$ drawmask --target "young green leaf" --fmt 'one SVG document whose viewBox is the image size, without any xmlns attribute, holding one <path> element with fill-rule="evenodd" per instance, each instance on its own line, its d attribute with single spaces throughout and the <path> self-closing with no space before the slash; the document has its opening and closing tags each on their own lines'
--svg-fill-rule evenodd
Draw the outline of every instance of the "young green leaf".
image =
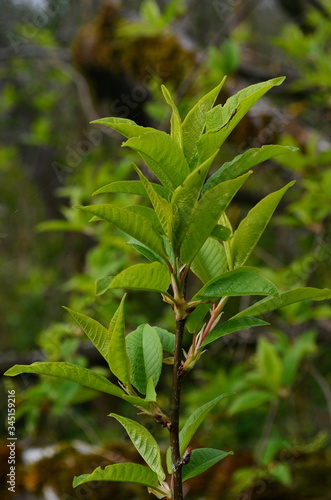
<svg viewBox="0 0 331 500">
<path fill-rule="evenodd" d="M 235 157 L 232 161 L 224 163 L 207 181 L 203 187 L 203 193 L 221 182 L 232 179 L 246 172 L 255 166 L 280 154 L 283 154 L 290 151 L 295 151 L 298 149 L 290 146 L 272 145 L 266 145 L 259 148 L 253 148 L 246 151 L 242 154 Z"/>
<path fill-rule="evenodd" d="M 137 195 L 142 196 L 148 196 L 144 187 L 141 181 L 115 181 L 100 188 L 93 193 L 93 195 L 96 195 L 104 193 L 125 193 Z M 157 193 L 163 198 L 168 200 L 171 196 L 171 192 L 165 187 L 155 183 L 151 183 L 152 186 Z"/>
<path fill-rule="evenodd" d="M 235 317 L 248 316 L 256 316 L 284 307 L 288 305 L 306 300 L 325 300 L 331 298 L 331 289 L 320 289 L 308 287 L 304 288 L 299 288 L 280 293 L 279 297 L 267 297 L 257 302 L 246 309 L 235 315 Z"/>
<path fill-rule="evenodd" d="M 137 264 L 126 269 L 125 269 L 115 277 L 109 285 L 109 289 L 119 288 L 132 289 L 147 290 L 156 291 L 162 293 L 166 293 L 169 287 L 171 281 L 170 274 L 166 266 L 157 261 L 149 264 Z"/>
<path fill-rule="evenodd" d="M 145 127 L 137 125 L 134 121 L 128 119 L 116 117 L 106 117 L 108 118 L 103 118 L 89 122 L 92 124 L 100 124 L 109 127 L 123 135 L 128 138 L 140 136 L 148 132 L 154 131 L 154 129 L 149 127 Z"/>
<path fill-rule="evenodd" d="M 90 481 L 104 481 L 127 482 L 140 484 L 151 487 L 157 487 L 159 483 L 157 474 L 153 472 L 150 468 L 139 464 L 129 463 L 120 463 L 107 466 L 103 469 L 100 467 L 96 468 L 91 474 L 85 474 L 75 477 L 73 481 L 73 488 Z"/>
<path fill-rule="evenodd" d="M 227 259 L 224 247 L 217 241 L 210 236 L 203 245 L 195 257 L 192 263 L 191 268 L 194 273 L 203 283 L 206 283 L 215 277 L 220 275 L 228 270 Z"/>
<path fill-rule="evenodd" d="M 197 145 L 199 161 L 203 161 L 220 148 L 224 141 L 253 105 L 269 90 L 274 86 L 279 85 L 283 82 L 284 78 L 280 77 L 265 82 L 256 84 L 244 89 L 228 99 L 224 106 L 219 105 L 208 112 L 206 119 L 206 128 L 207 132 L 198 140 Z"/>
<path fill-rule="evenodd" d="M 205 127 L 206 114 L 210 111 L 225 81 L 226 77 L 224 77 L 220 84 L 207 94 L 200 99 L 188 113 L 182 125 L 183 131 L 183 142 L 184 154 L 192 171 L 195 166 L 195 162 L 197 158 L 197 141 L 200 137 Z"/>
<path fill-rule="evenodd" d="M 161 340 L 156 330 L 148 325 L 140 325 L 136 330 L 127 335 L 126 340 L 127 353 L 130 361 L 131 375 L 130 379 L 133 386 L 142 394 L 146 394 L 148 380 L 152 378 L 155 387 L 159 379 L 161 373 L 162 367 L 163 350 Z"/>
<path fill-rule="evenodd" d="M 173 206 L 166 200 L 159 195 L 152 185 L 148 180 L 141 172 L 136 166 L 135 168 L 140 178 L 146 192 L 153 206 L 158 219 L 163 230 L 166 236 L 167 235 L 171 241 L 172 240 L 173 218 Z"/>
<path fill-rule="evenodd" d="M 132 442 L 151 470 L 156 473 L 161 480 L 165 480 L 165 474 L 162 467 L 159 446 L 154 438 L 147 429 L 140 424 L 130 419 L 112 413 L 108 415 L 114 418 L 125 428 Z"/>
<path fill-rule="evenodd" d="M 258 242 L 274 212 L 279 203 L 286 192 L 295 182 L 289 182 L 286 186 L 279 190 L 268 195 L 259 202 L 256 206 L 251 209 L 246 217 L 241 221 L 230 242 L 233 266 L 236 268 L 244 265 Z"/>
<path fill-rule="evenodd" d="M 187 229 L 194 207 L 200 195 L 203 184 L 212 163 L 216 155 L 214 155 L 201 165 L 191 172 L 185 180 L 183 184 L 178 187 L 173 193 L 171 202 L 176 209 L 174 216 L 174 230 L 176 238 L 176 244 L 180 245 Z"/>
<path fill-rule="evenodd" d="M 229 455 L 233 455 L 233 452 L 227 452 L 219 450 L 207 448 L 200 448 L 192 451 L 189 463 L 183 466 L 182 472 L 182 476 L 183 482 L 198 475 L 204 472 L 224 458 Z"/>
<path fill-rule="evenodd" d="M 233 113 L 233 109 L 240 109 L 240 117 L 236 116 L 235 122 L 238 123 L 251 107 L 269 90 L 273 87 L 279 85 L 284 81 L 285 77 L 278 77 L 273 79 L 252 85 L 241 90 L 227 99 L 226 104 L 215 106 L 212 110 L 208 112 L 206 119 L 206 128 L 207 132 L 215 130 L 220 130 L 228 120 Z"/>
<path fill-rule="evenodd" d="M 208 282 L 198 291 L 193 300 L 204 300 L 209 299 L 214 300 L 220 297 L 231 296 L 256 295 L 268 295 L 279 296 L 279 292 L 272 282 L 260 274 L 258 269 L 250 267 L 243 267 L 224 273 Z M 249 317 L 249 314 L 244 315 Z"/>
<path fill-rule="evenodd" d="M 154 130 L 139 137 L 134 137 L 125 142 L 122 146 L 129 147 L 138 152 L 153 173 L 157 176 L 164 186 L 172 191 L 184 181 L 190 171 L 181 149 L 171 136 L 163 132 Z"/>
<path fill-rule="evenodd" d="M 124 295 L 118 308 L 110 324 L 109 331 L 110 335 L 109 348 L 107 358 L 111 371 L 123 384 L 128 385 L 130 382 L 130 373 L 129 360 L 126 351 L 125 334 L 124 311 L 124 303 L 126 295 Z"/>
<path fill-rule="evenodd" d="M 197 204 L 192 213 L 191 219 L 181 247 L 181 259 L 183 263 L 190 264 L 213 230 L 217 223 L 222 213 L 227 207 L 233 197 L 247 179 L 250 173 L 248 173 L 236 179 L 225 182 L 211 189 L 204 194 Z"/>
<path fill-rule="evenodd" d="M 122 398 L 125 394 L 119 387 L 111 383 L 104 377 L 94 372 L 93 371 L 71 363 L 61 362 L 37 362 L 30 365 L 16 365 L 5 372 L 5 375 L 10 376 L 15 376 L 24 373 L 30 373 L 53 376 L 57 377 L 77 383 L 89 388 L 97 390 Z"/>
<path fill-rule="evenodd" d="M 208 335 L 205 339 L 201 346 L 203 347 L 216 340 L 221 337 L 237 331 L 258 326 L 264 326 L 270 324 L 260 319 L 252 317 L 241 317 L 239 318 L 233 318 L 215 327 Z"/>
<path fill-rule="evenodd" d="M 183 148 L 183 144 L 182 125 L 180 116 L 177 107 L 172 98 L 170 93 L 165 85 L 161 85 L 161 89 L 166 102 L 170 105 L 172 109 L 171 122 L 171 135 L 176 142 L 177 142 L 181 149 Z"/>
<path fill-rule="evenodd" d="M 158 254 L 160 256 L 165 258 L 165 252 L 163 242 L 161 237 L 146 218 L 136 213 L 107 204 L 100 205 L 94 205 L 82 207 L 78 207 L 82 210 L 90 213 L 115 225 L 119 229 L 136 239 Z"/>
<path fill-rule="evenodd" d="M 98 350 L 103 357 L 108 361 L 107 358 L 109 346 L 110 337 L 108 331 L 105 327 L 95 320 L 83 314 L 74 311 L 66 307 L 63 308 L 68 311 L 76 322 L 82 329 L 87 336 Z"/>
</svg>

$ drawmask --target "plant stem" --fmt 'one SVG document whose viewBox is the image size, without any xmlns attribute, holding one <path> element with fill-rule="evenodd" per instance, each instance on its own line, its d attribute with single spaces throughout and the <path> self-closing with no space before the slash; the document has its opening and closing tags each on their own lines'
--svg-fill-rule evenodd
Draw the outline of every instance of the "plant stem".
<svg viewBox="0 0 331 500">
<path fill-rule="evenodd" d="M 173 500 L 183 500 L 182 479 L 182 469 L 179 440 L 179 419 L 180 407 L 181 385 L 182 344 L 184 329 L 186 318 L 184 319 L 176 319 L 176 339 L 174 356 L 173 377 L 172 394 L 171 417 L 170 442 L 173 472 Z"/>
</svg>

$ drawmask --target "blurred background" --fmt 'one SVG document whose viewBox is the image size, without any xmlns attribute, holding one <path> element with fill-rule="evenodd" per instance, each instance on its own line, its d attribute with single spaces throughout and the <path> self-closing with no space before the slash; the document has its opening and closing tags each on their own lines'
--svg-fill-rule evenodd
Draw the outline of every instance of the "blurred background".
<svg viewBox="0 0 331 500">
<path fill-rule="evenodd" d="M 286 81 L 259 101 L 231 135 L 214 165 L 218 166 L 249 148 L 274 143 L 299 147 L 298 152 L 282 155 L 257 167 L 254 177 L 236 197 L 228 215 L 235 226 L 261 198 L 293 179 L 297 181 L 285 198 L 250 261 L 283 290 L 301 286 L 330 287 L 331 241 L 331 10 L 328 0 L 218 0 L 203 2 L 195 0 L 125 0 L 121 2 L 94 0 L 0 0 L 0 170 L 1 174 L 0 193 L 0 365 L 2 373 L 12 365 L 47 360 L 73 362 L 96 369 L 109 376 L 102 359 L 61 306 L 65 305 L 107 323 L 118 306 L 121 291 L 109 291 L 96 297 L 95 280 L 141 261 L 121 233 L 106 224 L 88 224 L 89 217 L 72 206 L 113 200 L 121 206 L 142 202 L 126 194 L 100 195 L 92 199 L 92 192 L 110 182 L 135 178 L 131 164 L 137 156 L 121 148 L 122 136 L 88 123 L 99 117 L 118 116 L 167 131 L 169 114 L 159 89 L 164 82 L 179 104 L 182 117 L 197 99 L 229 75 L 217 102 L 223 102 L 242 87 L 284 74 Z M 186 484 L 187 498 L 203 500 L 307 500 L 330 500 L 331 482 L 331 389 L 331 308 L 328 302 L 306 302 L 284 308 L 268 316 L 269 328 L 236 333 L 213 344 L 184 385 L 183 414 L 188 415 L 196 408 L 223 392 L 236 392 L 217 407 L 196 436 L 194 445 L 232 450 L 236 453 Z M 17 446 L 16 494 L 3 488 L 3 498 L 60 500 L 121 498 L 134 500 L 150 498 L 143 487 L 112 483 L 71 489 L 72 477 L 106 464 L 139 459 L 123 431 L 105 415 L 116 411 L 135 419 L 135 412 L 126 404 L 64 380 L 31 376 L 2 379 L 1 392 L 2 418 L 0 443 L 1 479 L 5 485 L 7 471 L 7 390 L 16 390 Z M 126 306 L 126 325 L 128 332 L 145 322 L 173 330 L 172 313 L 156 294 L 130 292 Z M 167 433 L 152 422 L 141 420 L 167 450 Z M 168 406 L 169 376 L 160 383 L 160 405 Z M 232 303 L 228 314 L 248 305 L 246 299 Z"/>
</svg>

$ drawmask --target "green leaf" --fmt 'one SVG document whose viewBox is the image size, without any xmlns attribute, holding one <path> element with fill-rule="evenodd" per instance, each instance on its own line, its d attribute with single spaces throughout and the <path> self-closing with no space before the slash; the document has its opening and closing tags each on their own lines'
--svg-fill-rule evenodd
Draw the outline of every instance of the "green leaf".
<svg viewBox="0 0 331 500">
<path fill-rule="evenodd" d="M 100 124 L 108 127 L 120 133 L 126 137 L 129 138 L 133 137 L 140 136 L 148 132 L 154 131 L 154 129 L 149 127 L 145 127 L 137 125 L 134 121 L 128 119 L 116 117 L 108 117 L 92 121 L 91 124 Z"/>
<path fill-rule="evenodd" d="M 251 306 L 237 314 L 235 317 L 246 316 L 256 316 L 284 307 L 288 305 L 306 300 L 322 300 L 331 299 L 331 289 L 320 289 L 307 287 L 305 288 L 299 288 L 280 293 L 279 297 L 268 297 L 257 302 Z"/>
<path fill-rule="evenodd" d="M 127 335 L 126 339 L 127 353 L 130 361 L 131 373 L 131 383 L 141 394 L 146 394 L 148 380 L 152 378 L 155 387 L 159 379 L 161 373 L 162 367 L 163 350 L 161 341 L 159 336 L 155 329 L 146 324 L 145 325 L 141 325 L 134 331 Z"/>
<path fill-rule="evenodd" d="M 235 194 L 247 179 L 250 174 L 250 172 L 236 179 L 227 181 L 206 192 L 199 201 L 193 211 L 188 229 L 184 237 L 181 249 L 181 259 L 183 263 L 190 264 L 213 230 L 217 223 L 223 211 L 225 210 Z"/>
<path fill-rule="evenodd" d="M 43 375 L 55 376 L 84 386 L 96 390 L 119 397 L 133 405 L 148 408 L 149 402 L 141 398 L 127 395 L 117 386 L 113 384 L 104 377 L 93 371 L 70 363 L 60 362 L 37 362 L 30 365 L 15 365 L 6 372 L 5 375 L 12 376 L 18 375 L 24 373 L 33 373 Z"/>
<path fill-rule="evenodd" d="M 285 77 L 279 77 L 252 85 L 241 90 L 234 95 L 227 99 L 226 104 L 215 106 L 212 110 L 208 112 L 206 119 L 206 131 L 218 130 L 224 126 L 224 124 L 228 122 L 229 117 L 233 114 L 233 110 L 240 108 L 240 118 L 236 115 L 235 121 L 238 123 L 251 107 L 269 90 L 273 87 L 279 85 L 284 81 Z"/>
<path fill-rule="evenodd" d="M 228 270 L 227 259 L 224 247 L 217 241 L 210 236 L 203 245 L 195 257 L 192 263 L 191 268 L 194 273 L 204 283 L 206 283 L 215 277 L 220 275 Z"/>
<path fill-rule="evenodd" d="M 170 93 L 165 85 L 161 85 L 162 92 L 166 102 L 170 105 L 172 109 L 171 124 L 171 135 L 173 139 L 177 142 L 181 149 L 183 148 L 183 144 L 182 125 L 180 116 L 177 107 L 172 98 Z"/>
<path fill-rule="evenodd" d="M 260 319 L 249 317 L 241 317 L 239 318 L 233 318 L 217 326 L 211 331 L 203 342 L 201 347 L 203 347 L 219 338 L 234 332 L 245 329 L 250 328 L 257 326 L 262 326 L 270 324 Z"/>
<path fill-rule="evenodd" d="M 171 281 L 170 274 L 166 266 L 158 262 L 154 262 L 147 264 L 137 264 L 126 269 L 117 275 L 109 285 L 109 289 L 120 288 L 156 291 L 162 293 L 166 293 L 169 287 Z"/>
<path fill-rule="evenodd" d="M 216 299 L 220 297 L 231 296 L 256 295 L 269 295 L 278 296 L 279 294 L 278 290 L 272 282 L 260 274 L 258 269 L 251 267 L 242 267 L 237 269 L 227 272 L 213 279 L 204 285 L 195 296 L 193 300 L 212 299 Z M 245 316 L 250 316 L 249 314 L 245 314 Z"/>
<path fill-rule="evenodd" d="M 177 188 L 173 193 L 171 201 L 175 208 L 176 206 L 174 224 L 174 230 L 176 237 L 176 244 L 180 246 L 190 221 L 193 209 L 200 195 L 201 190 L 206 177 L 212 163 L 216 155 L 214 155 L 189 174 L 182 185 Z"/>
<path fill-rule="evenodd" d="M 163 242 L 161 237 L 146 218 L 138 214 L 129 211 L 125 209 L 116 207 L 108 204 L 103 204 L 101 205 L 95 205 L 80 207 L 79 208 L 111 223 L 121 230 L 139 241 L 152 250 L 161 257 L 165 257 L 165 252 Z"/>
<path fill-rule="evenodd" d="M 195 433 L 208 414 L 222 399 L 229 394 L 222 394 L 209 402 L 203 405 L 193 412 L 186 421 L 179 434 L 180 446 L 180 451 L 181 455 L 184 453 Z"/>
<path fill-rule="evenodd" d="M 211 234 L 211 237 L 224 241 L 227 241 L 230 237 L 232 234 L 232 233 L 231 229 L 227 227 L 220 224 L 217 224 L 213 230 Z"/>
<path fill-rule="evenodd" d="M 130 382 L 130 373 L 129 360 L 126 351 L 125 334 L 124 311 L 124 303 L 126 295 L 124 295 L 118 308 L 110 324 L 109 329 L 110 336 L 109 349 L 107 359 L 110 368 L 112 372 L 123 384 L 128 385 Z"/>
<path fill-rule="evenodd" d="M 257 352 L 257 363 L 258 369 L 264 379 L 265 385 L 277 394 L 279 388 L 281 384 L 282 368 L 282 364 L 274 346 L 270 342 L 265 339 L 260 339 L 258 343 Z"/>
<path fill-rule="evenodd" d="M 161 459 L 159 447 L 156 441 L 147 429 L 140 424 L 130 419 L 111 413 L 110 416 L 116 419 L 126 430 L 132 442 L 151 470 L 156 473 L 158 477 L 164 480 L 165 476 L 161 463 Z"/>
<path fill-rule="evenodd" d="M 133 213 L 143 217 L 150 223 L 153 229 L 159 233 L 163 234 L 163 229 L 157 216 L 155 210 L 147 206 L 141 205 L 129 205 L 131 206 L 126 206 L 124 209 L 131 213 Z"/>
<path fill-rule="evenodd" d="M 233 230 L 232 225 L 225 212 L 221 215 L 219 222 L 230 230 L 231 235 L 229 239 L 223 242 L 223 245 L 225 256 L 224 256 L 228 270 L 234 269 L 233 268 L 232 256 L 231 243 L 231 237 L 233 234 Z"/>
<path fill-rule="evenodd" d="M 141 172 L 136 166 L 135 169 L 137 172 L 153 206 L 158 219 L 163 230 L 166 235 L 172 240 L 173 216 L 173 208 L 171 204 L 166 200 L 159 195 L 152 185 L 144 175 Z"/>
<path fill-rule="evenodd" d="M 91 481 L 104 481 L 127 482 L 140 484 L 151 487 L 157 487 L 159 483 L 157 475 L 149 468 L 140 464 L 128 463 L 120 463 L 107 466 L 103 469 L 100 467 L 96 468 L 91 474 L 85 474 L 75 477 L 73 481 L 73 486 L 74 488 L 84 483 Z"/>
<path fill-rule="evenodd" d="M 227 100 L 224 106 L 220 105 L 215 107 L 207 113 L 206 122 L 206 128 L 207 132 L 198 140 L 197 145 L 199 161 L 203 161 L 220 148 L 224 141 L 253 105 L 269 90 L 276 85 L 280 85 L 284 79 L 282 76 L 271 80 L 253 85 L 242 90 Z"/>
<path fill-rule="evenodd" d="M 249 390 L 242 394 L 236 396 L 233 402 L 228 409 L 228 413 L 230 416 L 249 410 L 256 408 L 267 402 L 269 402 L 275 398 L 274 394 L 268 391 L 260 390 Z"/>
<path fill-rule="evenodd" d="M 190 172 L 185 158 L 181 149 L 171 136 L 161 131 L 153 131 L 145 134 L 139 137 L 134 137 L 125 142 L 122 146 L 129 147 L 138 152 L 153 173 L 157 176 L 164 186 L 172 191 L 183 182 Z"/>
<path fill-rule="evenodd" d="M 134 238 L 130 238 L 127 242 L 127 244 L 131 245 L 132 247 L 142 255 L 152 262 L 159 262 L 164 263 L 164 260 L 160 257 L 154 252 L 144 245 L 135 239 Z M 108 283 L 109 284 L 111 280 L 109 280 Z"/>
<path fill-rule="evenodd" d="M 205 125 L 206 116 L 212 107 L 225 81 L 226 77 L 224 77 L 221 83 L 210 92 L 201 98 L 188 113 L 182 125 L 183 131 L 183 142 L 184 154 L 191 169 L 193 169 L 195 165 L 195 161 L 197 154 L 197 141 L 203 132 Z"/>
<path fill-rule="evenodd" d="M 155 389 L 154 383 L 152 378 L 151 378 L 147 381 L 146 392 L 146 400 L 156 402 L 157 395 Z"/>
<path fill-rule="evenodd" d="M 144 370 L 146 374 L 146 380 L 152 379 L 155 388 L 157 384 L 160 377 L 162 368 L 163 350 L 161 341 L 159 336 L 155 329 L 150 326 L 146 324 L 143 330 L 143 346 L 144 366 Z"/>
<path fill-rule="evenodd" d="M 108 331 L 105 327 L 95 320 L 83 314 L 74 311 L 66 307 L 63 309 L 67 310 L 76 322 L 81 328 L 107 362 L 108 362 L 110 335 Z"/>
<path fill-rule="evenodd" d="M 162 328 L 155 326 L 153 326 L 160 338 L 163 350 L 169 352 L 169 353 L 173 353 L 175 349 L 175 335 L 172 333 Z"/>
<path fill-rule="evenodd" d="M 106 292 L 111 281 L 112 281 L 114 277 L 113 275 L 109 275 L 98 279 L 96 282 L 96 294 L 97 296 L 101 295 Z"/>
<path fill-rule="evenodd" d="M 181 430 L 179 434 L 180 450 L 180 455 L 182 456 L 189 445 L 192 438 L 197 430 L 208 414 L 217 404 L 221 400 L 229 394 L 224 394 L 215 398 L 209 402 L 203 405 L 196 410 L 189 416 Z M 166 457 L 167 463 L 168 472 L 172 474 L 171 453 L 170 447 L 168 448 Z"/>
<path fill-rule="evenodd" d="M 53 376 L 57 377 L 77 383 L 89 388 L 97 390 L 122 398 L 125 394 L 120 388 L 110 382 L 104 377 L 90 370 L 71 363 L 61 362 L 37 362 L 30 365 L 16 365 L 5 372 L 5 375 L 10 376 L 15 376 L 24 373 L 30 373 Z"/>
<path fill-rule="evenodd" d="M 133 194 L 141 196 L 147 196 L 146 191 L 141 181 L 115 181 L 104 186 L 95 191 L 92 195 L 96 195 L 104 193 L 124 193 Z M 152 186 L 157 193 L 165 199 L 169 199 L 171 196 L 171 192 L 165 187 L 155 183 L 151 183 Z"/>
<path fill-rule="evenodd" d="M 198 475 L 202 473 L 214 465 L 227 456 L 233 454 L 233 452 L 227 452 L 219 450 L 209 448 L 193 449 L 189 463 L 183 466 L 182 472 L 182 476 L 183 482 Z"/>
<path fill-rule="evenodd" d="M 289 151 L 296 151 L 297 148 L 288 146 L 274 145 L 266 145 L 259 148 L 253 148 L 246 151 L 242 154 L 235 157 L 232 161 L 224 163 L 219 170 L 218 170 L 208 179 L 203 188 L 203 193 L 221 182 L 232 179 L 246 172 L 255 166 L 280 154 L 283 154 Z"/>
<path fill-rule="evenodd" d="M 248 215 L 241 221 L 230 242 L 233 265 L 234 267 L 238 267 L 244 265 L 258 242 L 274 212 L 279 203 L 286 192 L 295 182 L 289 182 L 286 186 L 279 190 L 268 195 L 249 211 Z"/>
</svg>

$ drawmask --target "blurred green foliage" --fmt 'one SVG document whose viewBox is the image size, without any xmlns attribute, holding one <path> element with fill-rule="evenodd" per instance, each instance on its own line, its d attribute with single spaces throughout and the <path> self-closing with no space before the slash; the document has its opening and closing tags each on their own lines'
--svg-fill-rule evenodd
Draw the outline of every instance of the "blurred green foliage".
<svg viewBox="0 0 331 500">
<path fill-rule="evenodd" d="M 134 156 L 119 154 L 116 139 L 103 134 L 97 148 L 86 134 L 91 130 L 79 94 L 79 80 L 67 54 L 62 60 L 55 50 L 68 48 L 79 24 L 90 19 L 88 11 L 84 17 L 74 2 L 67 2 L 41 27 L 36 26 L 31 6 L 1 1 L 0 8 L 7 11 L 8 22 L 0 37 L 3 47 L 14 49 L 0 65 L 2 113 L 0 119 L 1 136 L 0 157 L 0 278 L 2 293 L 0 305 L 0 332 L 2 359 L 8 352 L 37 353 L 38 359 L 61 359 L 85 365 L 101 362 L 82 350 L 82 336 L 61 306 L 65 304 L 77 311 L 100 318 L 106 324 L 117 307 L 119 294 L 113 290 L 96 297 L 95 288 L 98 279 L 137 262 L 137 258 L 117 230 L 97 224 L 87 225 L 88 217 L 73 206 L 89 202 L 92 193 L 104 184 L 129 178 Z M 221 392 L 236 392 L 227 410 L 221 405 L 199 438 L 204 445 L 245 448 L 253 454 L 253 465 L 237 469 L 232 479 L 232 493 L 237 496 L 261 478 L 271 477 L 287 486 L 291 482 L 292 462 L 283 460 L 284 450 L 293 458 L 331 448 L 325 432 L 329 425 L 331 393 L 324 387 L 331 383 L 330 322 L 330 305 L 304 303 L 281 309 L 273 320 L 278 329 L 264 330 L 265 336 L 256 339 L 249 331 L 213 347 L 208 363 L 208 371 L 203 370 L 203 356 L 192 386 L 187 389 L 184 401 L 188 413 Z M 298 179 L 295 190 L 261 241 L 253 259 L 266 264 L 266 274 L 281 288 L 299 286 L 329 286 L 331 245 L 330 221 L 331 171 L 330 113 L 331 97 L 330 45 L 331 21 L 317 12 L 309 12 L 307 20 L 311 28 L 308 34 L 288 18 L 278 36 L 264 41 L 281 52 L 277 59 L 260 68 L 260 54 L 255 54 L 257 70 L 268 72 L 275 66 L 278 74 L 288 74 L 287 95 L 278 95 L 270 110 L 259 110 L 238 136 L 233 135 L 227 146 L 230 151 L 241 152 L 243 143 L 248 147 L 252 131 L 269 134 L 270 142 L 300 147 L 297 152 L 276 158 L 283 179 Z M 31 385 L 23 392 L 17 383 L 21 396 L 17 415 L 21 422 L 21 433 L 40 438 L 45 431 L 40 425 L 44 419 L 51 424 L 60 439 L 75 436 L 94 441 L 98 420 L 87 403 L 96 395 L 73 384 L 46 379 L 37 382 L 31 378 Z M 241 84 L 251 60 L 253 20 L 248 17 L 221 41 L 195 47 L 203 56 L 179 90 L 169 83 L 170 90 L 178 92 L 185 113 L 197 96 L 229 74 L 227 94 Z M 185 2 L 171 1 L 163 8 L 151 0 L 140 3 L 140 20 L 123 28 L 121 36 L 146 35 L 169 29 L 180 19 L 190 19 Z M 165 315 L 162 303 L 151 294 L 130 294 L 127 306 L 128 329 L 147 321 L 172 329 L 171 318 Z M 145 106 L 153 122 L 164 124 L 166 108 L 158 92 L 159 80 L 151 79 L 149 89 L 153 97 Z M 271 163 L 259 168 L 260 186 L 250 185 L 250 195 L 269 189 Z M 229 215 L 235 226 L 247 212 L 250 202 L 240 200 Z M 204 11 L 218 25 L 223 22 L 211 5 Z M 47 51 L 42 57 L 29 57 L 28 47 Z M 61 422 L 71 412 L 73 425 L 64 431 Z M 129 203 L 125 194 L 111 194 L 119 204 Z M 278 109 L 285 114 L 284 120 L 273 123 Z M 146 302 L 150 305 L 148 319 L 144 311 Z M 213 421 L 217 421 L 218 434 L 213 433 Z M 105 195 L 96 195 L 96 203 Z M 164 399 L 169 388 L 164 386 Z M 89 143 L 84 150 L 82 140 Z"/>
</svg>

